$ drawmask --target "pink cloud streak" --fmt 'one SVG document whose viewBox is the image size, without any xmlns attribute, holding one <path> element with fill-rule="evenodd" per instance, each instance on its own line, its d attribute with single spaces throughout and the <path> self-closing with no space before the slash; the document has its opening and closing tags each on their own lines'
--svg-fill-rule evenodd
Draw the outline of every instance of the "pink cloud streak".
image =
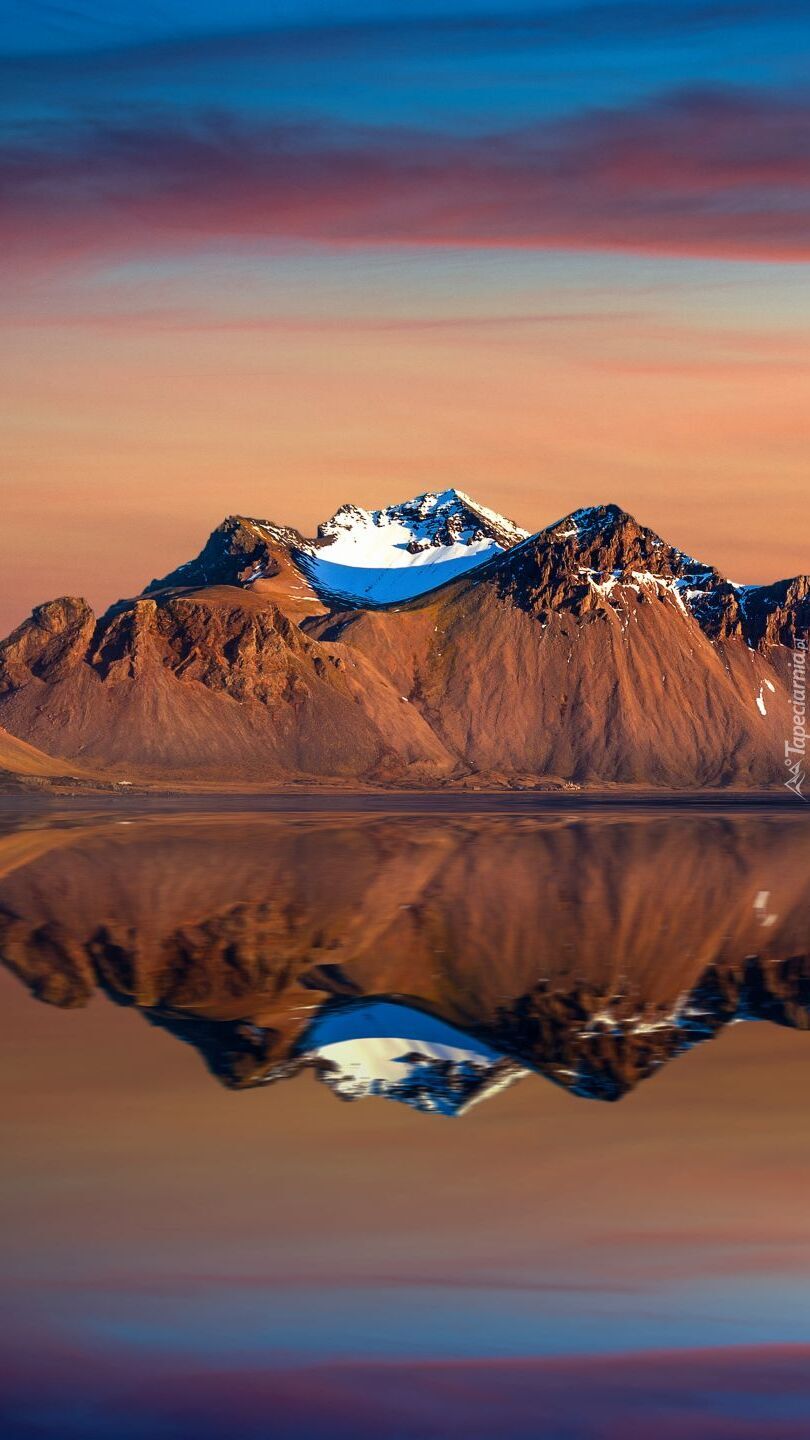
<svg viewBox="0 0 810 1440">
<path fill-rule="evenodd" d="M 497 135 L 463 137 L 390 129 L 342 129 L 294 124 L 249 128 L 223 116 L 207 116 L 185 127 L 168 120 L 91 126 L 69 136 L 38 133 L 0 153 L 1 240 L 5 251 L 43 264 L 96 255 L 171 252 L 197 246 L 266 242 L 336 245 L 566 248 L 795 261 L 810 256 L 810 102 L 747 94 L 703 92 L 674 95 L 633 109 L 594 112 Z"/>
<path fill-rule="evenodd" d="M 392 1440 L 444 1440 L 448 1434 L 464 1434 L 468 1440 L 491 1440 L 495 1434 L 517 1440 L 631 1440 L 767 1440 L 805 1440 L 810 1412 L 810 1346 L 772 1346 L 520 1360 L 505 1359 L 446 1362 L 349 1361 L 341 1364 L 223 1368 L 174 1365 L 123 1355 L 99 1357 L 74 1353 L 49 1356 L 46 1368 L 23 1359 L 18 1371 L 6 1373 L 7 1413 L 23 1418 L 35 1393 L 37 1409 L 47 1396 L 54 1407 L 68 1398 L 74 1406 L 87 1385 L 93 1397 L 97 1425 L 104 1416 L 108 1428 L 94 1433 L 114 1435 L 116 1419 L 125 1419 L 127 1435 L 171 1432 L 178 1440 L 222 1440 L 235 1434 L 254 1440 L 272 1433 L 276 1440 L 362 1440 L 383 1435 Z"/>
</svg>

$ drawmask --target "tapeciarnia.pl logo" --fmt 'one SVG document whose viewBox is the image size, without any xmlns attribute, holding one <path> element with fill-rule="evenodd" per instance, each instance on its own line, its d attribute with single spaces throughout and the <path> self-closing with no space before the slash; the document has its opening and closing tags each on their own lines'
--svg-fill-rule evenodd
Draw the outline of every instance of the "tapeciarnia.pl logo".
<svg viewBox="0 0 810 1440">
<path fill-rule="evenodd" d="M 806 668 L 808 643 L 806 638 L 797 638 L 791 659 L 792 671 L 791 699 L 792 709 L 792 740 L 785 740 L 784 762 L 789 774 L 784 786 L 806 801 L 802 787 L 806 778 L 805 764 L 807 748 L 806 711 Z"/>
</svg>

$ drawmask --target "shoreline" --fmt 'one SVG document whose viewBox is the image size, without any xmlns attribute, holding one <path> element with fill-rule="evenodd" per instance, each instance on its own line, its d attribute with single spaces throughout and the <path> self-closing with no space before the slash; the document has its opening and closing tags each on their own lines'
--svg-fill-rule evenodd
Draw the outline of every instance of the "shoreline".
<svg viewBox="0 0 810 1440">
<path fill-rule="evenodd" d="M 354 813 L 363 814 L 445 814 L 449 815 L 558 813 L 572 816 L 580 812 L 676 812 L 757 813 L 774 812 L 810 816 L 810 808 L 785 791 L 670 791 L 630 790 L 561 792 L 500 789 L 468 791 L 438 790 L 408 790 L 289 789 L 273 791 L 155 789 L 151 791 L 62 790 L 37 786 L 0 792 L 0 818 L 65 811 L 76 815 L 101 811 L 128 815 L 185 812 L 199 815 L 229 813 L 260 814 Z"/>
</svg>

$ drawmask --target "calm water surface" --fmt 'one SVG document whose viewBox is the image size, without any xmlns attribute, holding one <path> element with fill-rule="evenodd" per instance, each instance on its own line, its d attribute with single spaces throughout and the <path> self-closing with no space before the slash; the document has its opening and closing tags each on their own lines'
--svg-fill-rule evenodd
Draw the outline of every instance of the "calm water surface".
<svg viewBox="0 0 810 1440">
<path fill-rule="evenodd" d="M 0 1012 L 3 1115 L 0 1430 L 9 1437 L 197 1440 L 390 1437 L 395 1440 L 682 1437 L 808 1437 L 810 1428 L 810 822 L 800 808 L 779 814 L 690 812 L 213 815 L 8 812 L 0 823 Z"/>
</svg>

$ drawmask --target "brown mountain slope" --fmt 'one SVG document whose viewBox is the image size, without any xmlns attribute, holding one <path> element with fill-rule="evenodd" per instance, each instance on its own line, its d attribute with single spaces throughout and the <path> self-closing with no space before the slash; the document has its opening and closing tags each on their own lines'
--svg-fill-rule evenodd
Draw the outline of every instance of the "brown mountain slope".
<svg viewBox="0 0 810 1440">
<path fill-rule="evenodd" d="M 810 582 L 806 576 L 764 587 L 738 587 L 670 545 L 614 505 L 580 511 L 415 600 L 331 611 L 301 572 L 298 532 L 236 517 L 219 526 L 198 558 L 97 619 L 81 599 L 47 603 L 0 646 L 0 725 L 41 749 L 106 771 L 117 778 L 234 784 L 278 784 L 305 779 L 405 784 L 466 783 L 640 785 L 681 788 L 782 786 L 786 743 L 793 730 L 789 689 L 793 650 L 810 625 Z M 364 533 L 378 529 L 374 516 L 362 513 Z"/>
<path fill-rule="evenodd" d="M 357 611 L 307 622 L 308 632 L 361 653 L 407 697 L 458 761 L 485 775 L 565 777 L 583 783 L 648 783 L 667 786 L 768 785 L 784 780 L 784 742 L 791 729 L 787 684 L 789 650 L 760 636 L 757 649 L 748 636 L 734 587 L 669 547 L 615 507 L 605 507 L 592 531 L 577 535 L 565 523 L 522 544 L 476 573 L 397 610 Z M 789 605 L 768 611 L 773 632 L 797 622 Z M 800 605 L 806 606 L 807 586 L 794 581 Z"/>
<path fill-rule="evenodd" d="M 0 728 L 0 775 L 51 778 L 63 777 L 77 773 L 75 767 L 71 763 L 49 755 Z"/>
<path fill-rule="evenodd" d="M 161 580 L 153 580 L 144 592 L 145 596 L 192 593 L 201 589 L 224 586 L 249 587 L 251 592 L 270 600 L 285 614 L 298 622 L 305 617 L 327 613 L 325 607 L 294 558 L 304 541 L 297 531 L 240 516 L 230 516 L 214 531 L 198 557 L 175 570 Z"/>
<path fill-rule="evenodd" d="M 223 780 L 270 780 L 304 776 L 402 776 L 412 769 L 418 779 L 448 768 L 443 748 L 420 716 L 360 657 L 337 645 L 324 646 L 308 637 L 268 599 L 222 585 L 203 591 L 144 598 L 120 607 L 98 622 L 83 600 L 69 599 L 43 606 L 0 647 L 0 715 L 15 733 L 118 774 Z"/>
</svg>

